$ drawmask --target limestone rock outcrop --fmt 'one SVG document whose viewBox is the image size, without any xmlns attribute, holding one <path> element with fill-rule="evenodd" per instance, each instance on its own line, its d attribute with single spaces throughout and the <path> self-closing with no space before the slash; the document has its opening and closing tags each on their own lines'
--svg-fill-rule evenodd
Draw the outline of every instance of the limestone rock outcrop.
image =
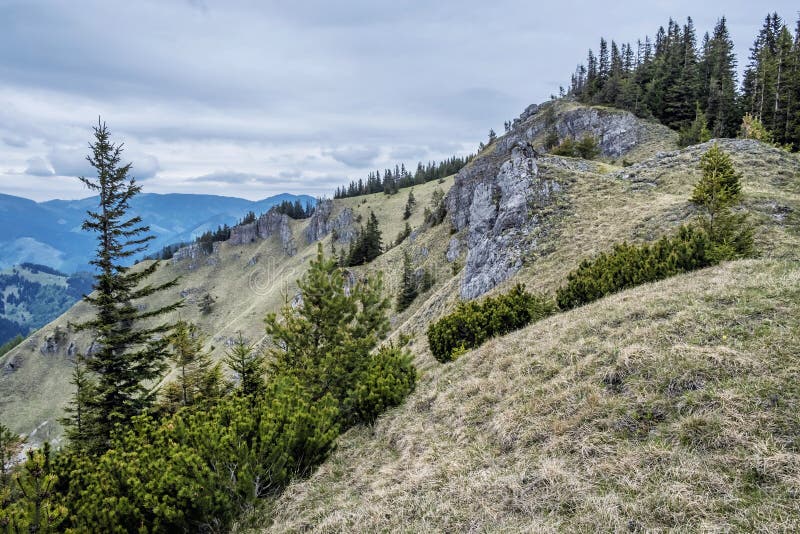
<svg viewBox="0 0 800 534">
<path fill-rule="evenodd" d="M 344 208 L 334 217 L 332 217 L 334 205 L 332 199 L 324 199 L 319 201 L 305 231 L 305 236 L 307 243 L 313 243 L 322 239 L 328 234 L 333 233 L 337 242 L 345 244 L 354 239 L 357 234 L 355 226 L 355 220 L 353 212 L 350 208 Z"/>
<path fill-rule="evenodd" d="M 231 233 L 228 243 L 235 246 L 255 242 L 256 240 L 269 238 L 273 236 L 277 236 L 282 246 L 284 252 L 289 256 L 293 256 L 297 251 L 296 244 L 289 223 L 289 217 L 285 214 L 281 214 L 277 210 L 271 209 L 267 213 L 263 214 L 255 221 L 247 224 L 235 226 L 231 229 Z"/>
<path fill-rule="evenodd" d="M 492 153 L 479 158 L 457 174 L 454 185 L 445 199 L 453 228 L 457 231 L 466 233 L 466 245 L 467 253 L 460 288 L 461 297 L 465 299 L 476 298 L 510 277 L 521 268 L 524 254 L 534 245 L 529 236 L 531 231 L 539 222 L 536 206 L 546 205 L 559 189 L 559 185 L 551 180 L 539 178 L 535 151 L 527 143 L 519 142 L 504 153 L 500 146 Z M 453 260 L 458 256 L 459 242 L 452 241 L 447 260 Z"/>
<path fill-rule="evenodd" d="M 542 139 L 547 132 L 554 129 L 562 140 L 568 137 L 579 139 L 587 134 L 596 137 L 602 156 L 616 158 L 622 156 L 636 146 L 648 132 L 644 122 L 631 113 L 623 110 L 584 106 L 548 112 L 550 106 L 566 106 L 561 102 L 549 102 L 544 104 L 531 106 L 514 122 L 514 129 L 520 132 L 526 140 L 532 142 Z"/>
</svg>

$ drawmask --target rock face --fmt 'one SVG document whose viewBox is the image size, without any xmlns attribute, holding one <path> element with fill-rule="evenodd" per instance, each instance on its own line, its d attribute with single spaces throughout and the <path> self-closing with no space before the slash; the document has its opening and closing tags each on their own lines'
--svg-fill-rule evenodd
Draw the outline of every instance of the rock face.
<svg viewBox="0 0 800 534">
<path fill-rule="evenodd" d="M 255 242 L 258 236 L 257 223 L 255 222 L 245 224 L 241 224 L 231 228 L 230 238 L 229 238 L 228 243 L 232 245 L 241 245 Z"/>
<path fill-rule="evenodd" d="M 460 290 L 462 298 L 470 299 L 480 296 L 521 269 L 523 256 L 530 247 L 535 245 L 528 236 L 539 221 L 537 208 L 548 204 L 559 187 L 557 183 L 540 178 L 534 150 L 512 132 L 508 137 L 517 139 L 517 143 L 509 148 L 508 138 L 490 155 L 479 158 L 456 175 L 455 182 L 445 200 L 455 231 L 466 231 L 467 253 Z M 459 246 L 458 241 L 452 241 L 447 260 L 457 258 Z"/>
<path fill-rule="evenodd" d="M 594 136 L 598 141 L 602 156 L 617 158 L 632 149 L 640 140 L 643 133 L 643 123 L 631 113 L 620 110 L 610 110 L 601 108 L 583 107 L 561 111 L 548 118 L 547 107 L 558 105 L 552 102 L 539 106 L 531 106 L 515 122 L 515 126 L 520 129 L 524 128 L 524 135 L 527 140 L 533 141 L 546 133 L 549 129 L 554 128 L 561 139 L 569 137 L 578 139 L 587 134 Z"/>
<path fill-rule="evenodd" d="M 57 325 L 52 334 L 46 337 L 39 351 L 44 355 L 54 355 L 64 349 L 69 339 L 68 333 Z"/>
<path fill-rule="evenodd" d="M 241 245 L 254 242 L 259 239 L 266 239 L 273 236 L 278 236 L 284 251 L 289 256 L 293 256 L 298 251 L 289 224 L 289 217 L 285 214 L 278 213 L 276 210 L 269 210 L 267 213 L 263 214 L 254 222 L 237 226 L 231 229 L 231 235 L 228 243 L 232 245 Z"/>
<path fill-rule="evenodd" d="M 471 299 L 480 296 L 518 271 L 527 252 L 536 245 L 536 237 L 544 228 L 546 207 L 553 202 L 561 187 L 557 182 L 540 177 L 537 163 L 560 166 L 576 172 L 595 171 L 597 166 L 594 162 L 546 156 L 540 144 L 548 131 L 555 129 L 561 139 L 568 137 L 580 138 L 588 133 L 597 139 L 602 155 L 617 158 L 632 150 L 648 132 L 646 125 L 629 112 L 576 105 L 569 102 L 550 102 L 529 106 L 512 124 L 511 130 L 497 140 L 489 149 L 456 175 L 455 182 L 445 201 L 452 225 L 460 235 L 451 241 L 446 256 L 448 261 L 455 261 L 466 247 L 466 258 L 460 290 L 462 298 Z"/>
<path fill-rule="evenodd" d="M 322 239 L 330 233 L 334 233 L 336 241 L 346 244 L 356 237 L 357 233 L 354 224 L 355 222 L 353 213 L 350 208 L 344 208 L 337 216 L 332 218 L 333 208 L 333 202 L 330 198 L 319 201 L 305 231 L 305 236 L 307 243 L 313 243 Z"/>
</svg>

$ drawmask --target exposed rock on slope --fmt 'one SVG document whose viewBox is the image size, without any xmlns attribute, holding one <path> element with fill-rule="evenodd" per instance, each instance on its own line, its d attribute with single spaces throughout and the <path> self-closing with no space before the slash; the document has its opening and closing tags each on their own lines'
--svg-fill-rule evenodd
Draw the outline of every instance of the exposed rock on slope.
<svg viewBox="0 0 800 534">
<path fill-rule="evenodd" d="M 337 242 L 347 244 L 356 236 L 354 225 L 355 220 L 351 209 L 347 207 L 343 208 L 336 216 L 332 218 L 334 205 L 332 200 L 328 199 L 324 199 L 319 201 L 306 229 L 305 230 L 305 235 L 307 243 L 313 243 L 319 241 L 329 234 L 335 232 Z"/>
<path fill-rule="evenodd" d="M 616 158 L 624 155 L 658 135 L 672 141 L 676 134 L 667 127 L 640 119 L 629 112 L 612 108 L 583 106 L 568 102 L 560 101 L 529 107 L 514 123 L 514 130 L 523 132 L 524 137 L 538 148 L 542 148 L 542 141 L 548 132 L 555 131 L 560 139 L 571 138 L 578 139 L 588 134 L 597 139 L 602 156 Z"/>
<path fill-rule="evenodd" d="M 538 164 L 540 160 L 572 171 L 596 172 L 597 163 L 542 155 L 541 141 L 548 130 L 554 129 L 562 139 L 590 134 L 597 138 L 603 156 L 614 157 L 624 156 L 634 149 L 647 151 L 651 146 L 642 147 L 644 141 L 652 138 L 656 129 L 669 141 L 675 134 L 665 127 L 646 122 L 625 111 L 583 106 L 568 102 L 550 102 L 528 107 L 514 123 L 511 129 L 456 175 L 455 183 L 445 200 L 453 227 L 458 232 L 465 232 L 467 255 L 460 290 L 462 298 L 470 299 L 478 297 L 512 276 L 522 267 L 524 256 L 536 245 L 538 230 L 545 228 L 548 209 L 554 202 L 562 187 L 556 181 L 541 177 Z M 451 243 L 447 256 L 448 261 L 454 261 L 460 254 L 461 241 L 457 239 Z"/>
<path fill-rule="evenodd" d="M 284 251 L 289 257 L 297 253 L 297 249 L 291 229 L 289 225 L 289 217 L 285 214 L 278 213 L 276 210 L 271 210 L 266 213 L 261 215 L 256 221 L 248 224 L 237 226 L 231 229 L 231 235 L 228 242 L 233 245 L 240 245 L 253 242 L 257 239 L 266 239 L 272 236 L 278 236 Z"/>
<path fill-rule="evenodd" d="M 511 148 L 506 160 L 502 151 L 508 143 L 499 142 L 494 154 L 480 158 L 457 174 L 454 186 L 446 197 L 446 203 L 455 231 L 466 231 L 467 257 L 460 288 L 461 296 L 466 299 L 478 297 L 518 271 L 522 265 L 522 258 L 528 248 L 534 244 L 528 237 L 532 228 L 540 222 L 536 210 L 530 208 L 535 205 L 548 203 L 559 189 L 559 184 L 539 177 L 533 150 L 525 143 L 518 143 Z M 451 247 L 448 259 L 456 258 L 458 243 Z"/>
</svg>

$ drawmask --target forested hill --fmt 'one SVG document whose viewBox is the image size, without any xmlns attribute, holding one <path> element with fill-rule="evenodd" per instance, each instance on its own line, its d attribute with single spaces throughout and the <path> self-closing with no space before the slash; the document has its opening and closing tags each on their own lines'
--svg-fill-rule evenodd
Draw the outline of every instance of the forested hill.
<svg viewBox="0 0 800 534">
<path fill-rule="evenodd" d="M 721 17 L 715 27 L 699 38 L 691 17 L 682 25 L 672 20 L 657 30 L 654 38 L 646 37 L 633 43 L 601 39 L 597 53 L 590 50 L 585 64 L 579 66 L 572 77 L 568 92 L 584 103 L 605 104 L 631 111 L 641 117 L 652 117 L 688 136 L 693 122 L 699 118 L 707 122 L 710 137 L 736 137 L 739 133 L 744 115 L 749 115 L 761 122 L 769 135 L 764 140 L 788 146 L 796 151 L 800 148 L 800 18 L 793 31 L 788 21 L 774 13 L 767 16 L 750 49 L 742 81 L 737 79 L 737 66 L 745 63 L 740 51 L 735 51 L 726 19 Z"/>
<path fill-rule="evenodd" d="M 46 266 L 29 263 L 23 263 L 0 272 L 0 346 L 16 336 L 26 336 L 32 331 L 45 325 L 66 311 L 85 294 L 90 293 L 92 289 L 93 277 L 88 273 L 80 273 L 68 275 Z"/>
</svg>

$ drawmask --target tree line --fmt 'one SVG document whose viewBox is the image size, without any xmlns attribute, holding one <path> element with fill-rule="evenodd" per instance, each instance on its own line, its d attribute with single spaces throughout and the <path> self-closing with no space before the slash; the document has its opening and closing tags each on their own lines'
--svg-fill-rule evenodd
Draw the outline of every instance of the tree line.
<svg viewBox="0 0 800 534">
<path fill-rule="evenodd" d="M 705 33 L 698 45 L 697 32 L 690 16 L 682 26 L 670 18 L 666 28 L 660 26 L 653 39 L 646 37 L 633 45 L 626 43 L 621 44 L 601 38 L 598 52 L 589 51 L 586 63 L 579 65 L 571 79 L 569 93 L 583 103 L 611 105 L 630 111 L 641 117 L 654 118 L 675 130 L 689 130 L 697 119 L 704 121 L 711 137 L 736 137 L 745 114 L 749 114 L 764 124 L 774 141 L 796 150 L 800 148 L 800 19 L 793 35 L 781 17 L 775 13 L 768 16 L 754 43 L 741 87 L 736 76 L 737 59 L 725 16 L 720 18 L 711 33 Z"/>
<path fill-rule="evenodd" d="M 346 198 L 382 192 L 389 194 L 396 194 L 400 189 L 423 184 L 435 180 L 439 180 L 456 173 L 474 158 L 474 154 L 464 157 L 455 156 L 438 162 L 431 161 L 426 164 L 419 162 L 416 171 L 412 173 L 406 169 L 404 164 L 396 165 L 394 170 L 385 168 L 382 175 L 379 170 L 369 173 L 366 178 L 350 182 L 348 186 L 337 187 L 334 195 L 334 199 Z"/>
</svg>

